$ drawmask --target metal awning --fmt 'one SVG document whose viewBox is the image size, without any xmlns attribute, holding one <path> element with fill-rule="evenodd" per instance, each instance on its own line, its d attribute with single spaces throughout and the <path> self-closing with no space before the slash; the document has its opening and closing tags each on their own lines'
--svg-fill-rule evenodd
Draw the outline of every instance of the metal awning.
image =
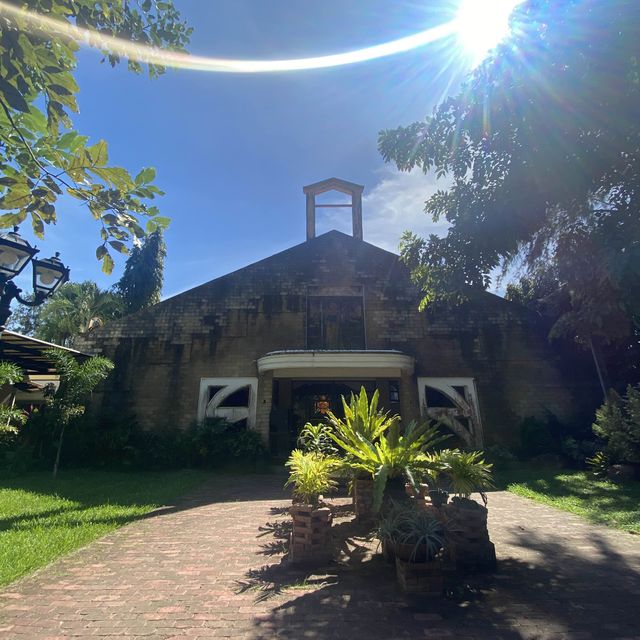
<svg viewBox="0 0 640 640">
<path fill-rule="evenodd" d="M 81 360 L 88 359 L 89 355 L 76 350 L 65 347 L 7 330 L 3 330 L 0 336 L 0 360 L 11 362 L 19 366 L 28 374 L 56 374 L 57 372 L 54 364 L 45 352 L 50 349 L 62 350 Z"/>
</svg>

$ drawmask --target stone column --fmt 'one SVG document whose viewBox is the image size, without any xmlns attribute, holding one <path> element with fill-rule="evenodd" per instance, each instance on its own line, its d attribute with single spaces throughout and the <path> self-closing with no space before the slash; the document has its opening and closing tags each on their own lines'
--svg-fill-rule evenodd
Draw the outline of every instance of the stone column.
<svg viewBox="0 0 640 640">
<path fill-rule="evenodd" d="M 415 376 L 404 372 L 403 371 L 400 382 L 400 414 L 405 424 L 411 421 L 420 419 L 420 411 L 418 393 L 417 382 Z"/>
<path fill-rule="evenodd" d="M 261 434 L 265 445 L 269 446 L 269 422 L 272 404 L 273 382 L 273 372 L 269 371 L 261 375 L 258 380 L 257 402 L 256 413 L 255 430 Z"/>
<path fill-rule="evenodd" d="M 376 379 L 375 383 L 379 393 L 379 407 L 386 411 L 390 411 L 389 386 L 389 381 L 386 379 Z"/>
</svg>

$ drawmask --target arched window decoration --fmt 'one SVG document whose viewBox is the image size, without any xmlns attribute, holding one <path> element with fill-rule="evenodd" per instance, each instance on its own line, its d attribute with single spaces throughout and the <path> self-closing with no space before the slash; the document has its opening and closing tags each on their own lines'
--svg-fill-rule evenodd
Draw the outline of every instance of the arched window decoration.
<svg viewBox="0 0 640 640">
<path fill-rule="evenodd" d="M 207 418 L 223 418 L 233 423 L 245 420 L 248 428 L 253 428 L 255 424 L 256 408 L 257 378 L 203 378 L 200 384 L 200 397 L 198 411 L 198 420 L 201 421 Z"/>
<path fill-rule="evenodd" d="M 482 446 L 483 438 L 477 394 L 473 378 L 440 378 L 418 377 L 420 407 L 422 415 L 442 421 L 469 447 Z"/>
</svg>

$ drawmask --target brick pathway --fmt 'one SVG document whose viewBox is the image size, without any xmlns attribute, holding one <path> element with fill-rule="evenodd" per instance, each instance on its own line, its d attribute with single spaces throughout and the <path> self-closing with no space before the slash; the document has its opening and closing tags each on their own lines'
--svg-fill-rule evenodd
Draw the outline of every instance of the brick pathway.
<svg viewBox="0 0 640 640">
<path fill-rule="evenodd" d="M 136 638 L 183 639 L 232 637 L 260 639 L 346 638 L 353 640 L 408 638 L 566 639 L 640 638 L 640 537 L 588 524 L 578 518 L 506 493 L 493 493 L 490 498 L 490 527 L 500 563 L 496 574 L 467 581 L 448 599 L 407 598 L 397 591 L 392 571 L 360 536 L 351 537 L 341 550 L 343 562 L 334 564 L 323 573 L 312 575 L 280 565 L 288 520 L 279 476 L 238 478 L 218 476 L 171 508 L 125 527 L 0 592 L 0 639 L 7 640 L 30 638 Z M 346 513 L 336 521 L 337 531 L 355 533 Z"/>
</svg>

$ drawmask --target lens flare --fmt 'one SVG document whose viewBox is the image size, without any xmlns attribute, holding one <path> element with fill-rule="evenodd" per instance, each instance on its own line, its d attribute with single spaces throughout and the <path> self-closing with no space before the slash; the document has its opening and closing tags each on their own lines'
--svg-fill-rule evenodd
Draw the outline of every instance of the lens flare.
<svg viewBox="0 0 640 640">
<path fill-rule="evenodd" d="M 509 19 L 514 9 L 523 0 L 460 0 L 455 21 L 457 37 L 462 46 L 473 60 L 474 64 L 481 62 L 491 50 L 509 35 L 510 30 Z"/>
<path fill-rule="evenodd" d="M 455 34 L 457 26 L 453 21 L 392 41 L 360 49 L 330 55 L 293 59 L 255 60 L 245 59 L 229 59 L 191 55 L 186 53 L 174 52 L 132 42 L 128 40 L 102 34 L 86 29 L 0 1 L 0 14 L 18 20 L 20 28 L 39 29 L 60 37 L 71 39 L 79 43 L 143 63 L 200 71 L 236 73 L 262 73 L 295 71 L 336 67 L 377 59 L 409 51 L 424 46 Z"/>
</svg>

